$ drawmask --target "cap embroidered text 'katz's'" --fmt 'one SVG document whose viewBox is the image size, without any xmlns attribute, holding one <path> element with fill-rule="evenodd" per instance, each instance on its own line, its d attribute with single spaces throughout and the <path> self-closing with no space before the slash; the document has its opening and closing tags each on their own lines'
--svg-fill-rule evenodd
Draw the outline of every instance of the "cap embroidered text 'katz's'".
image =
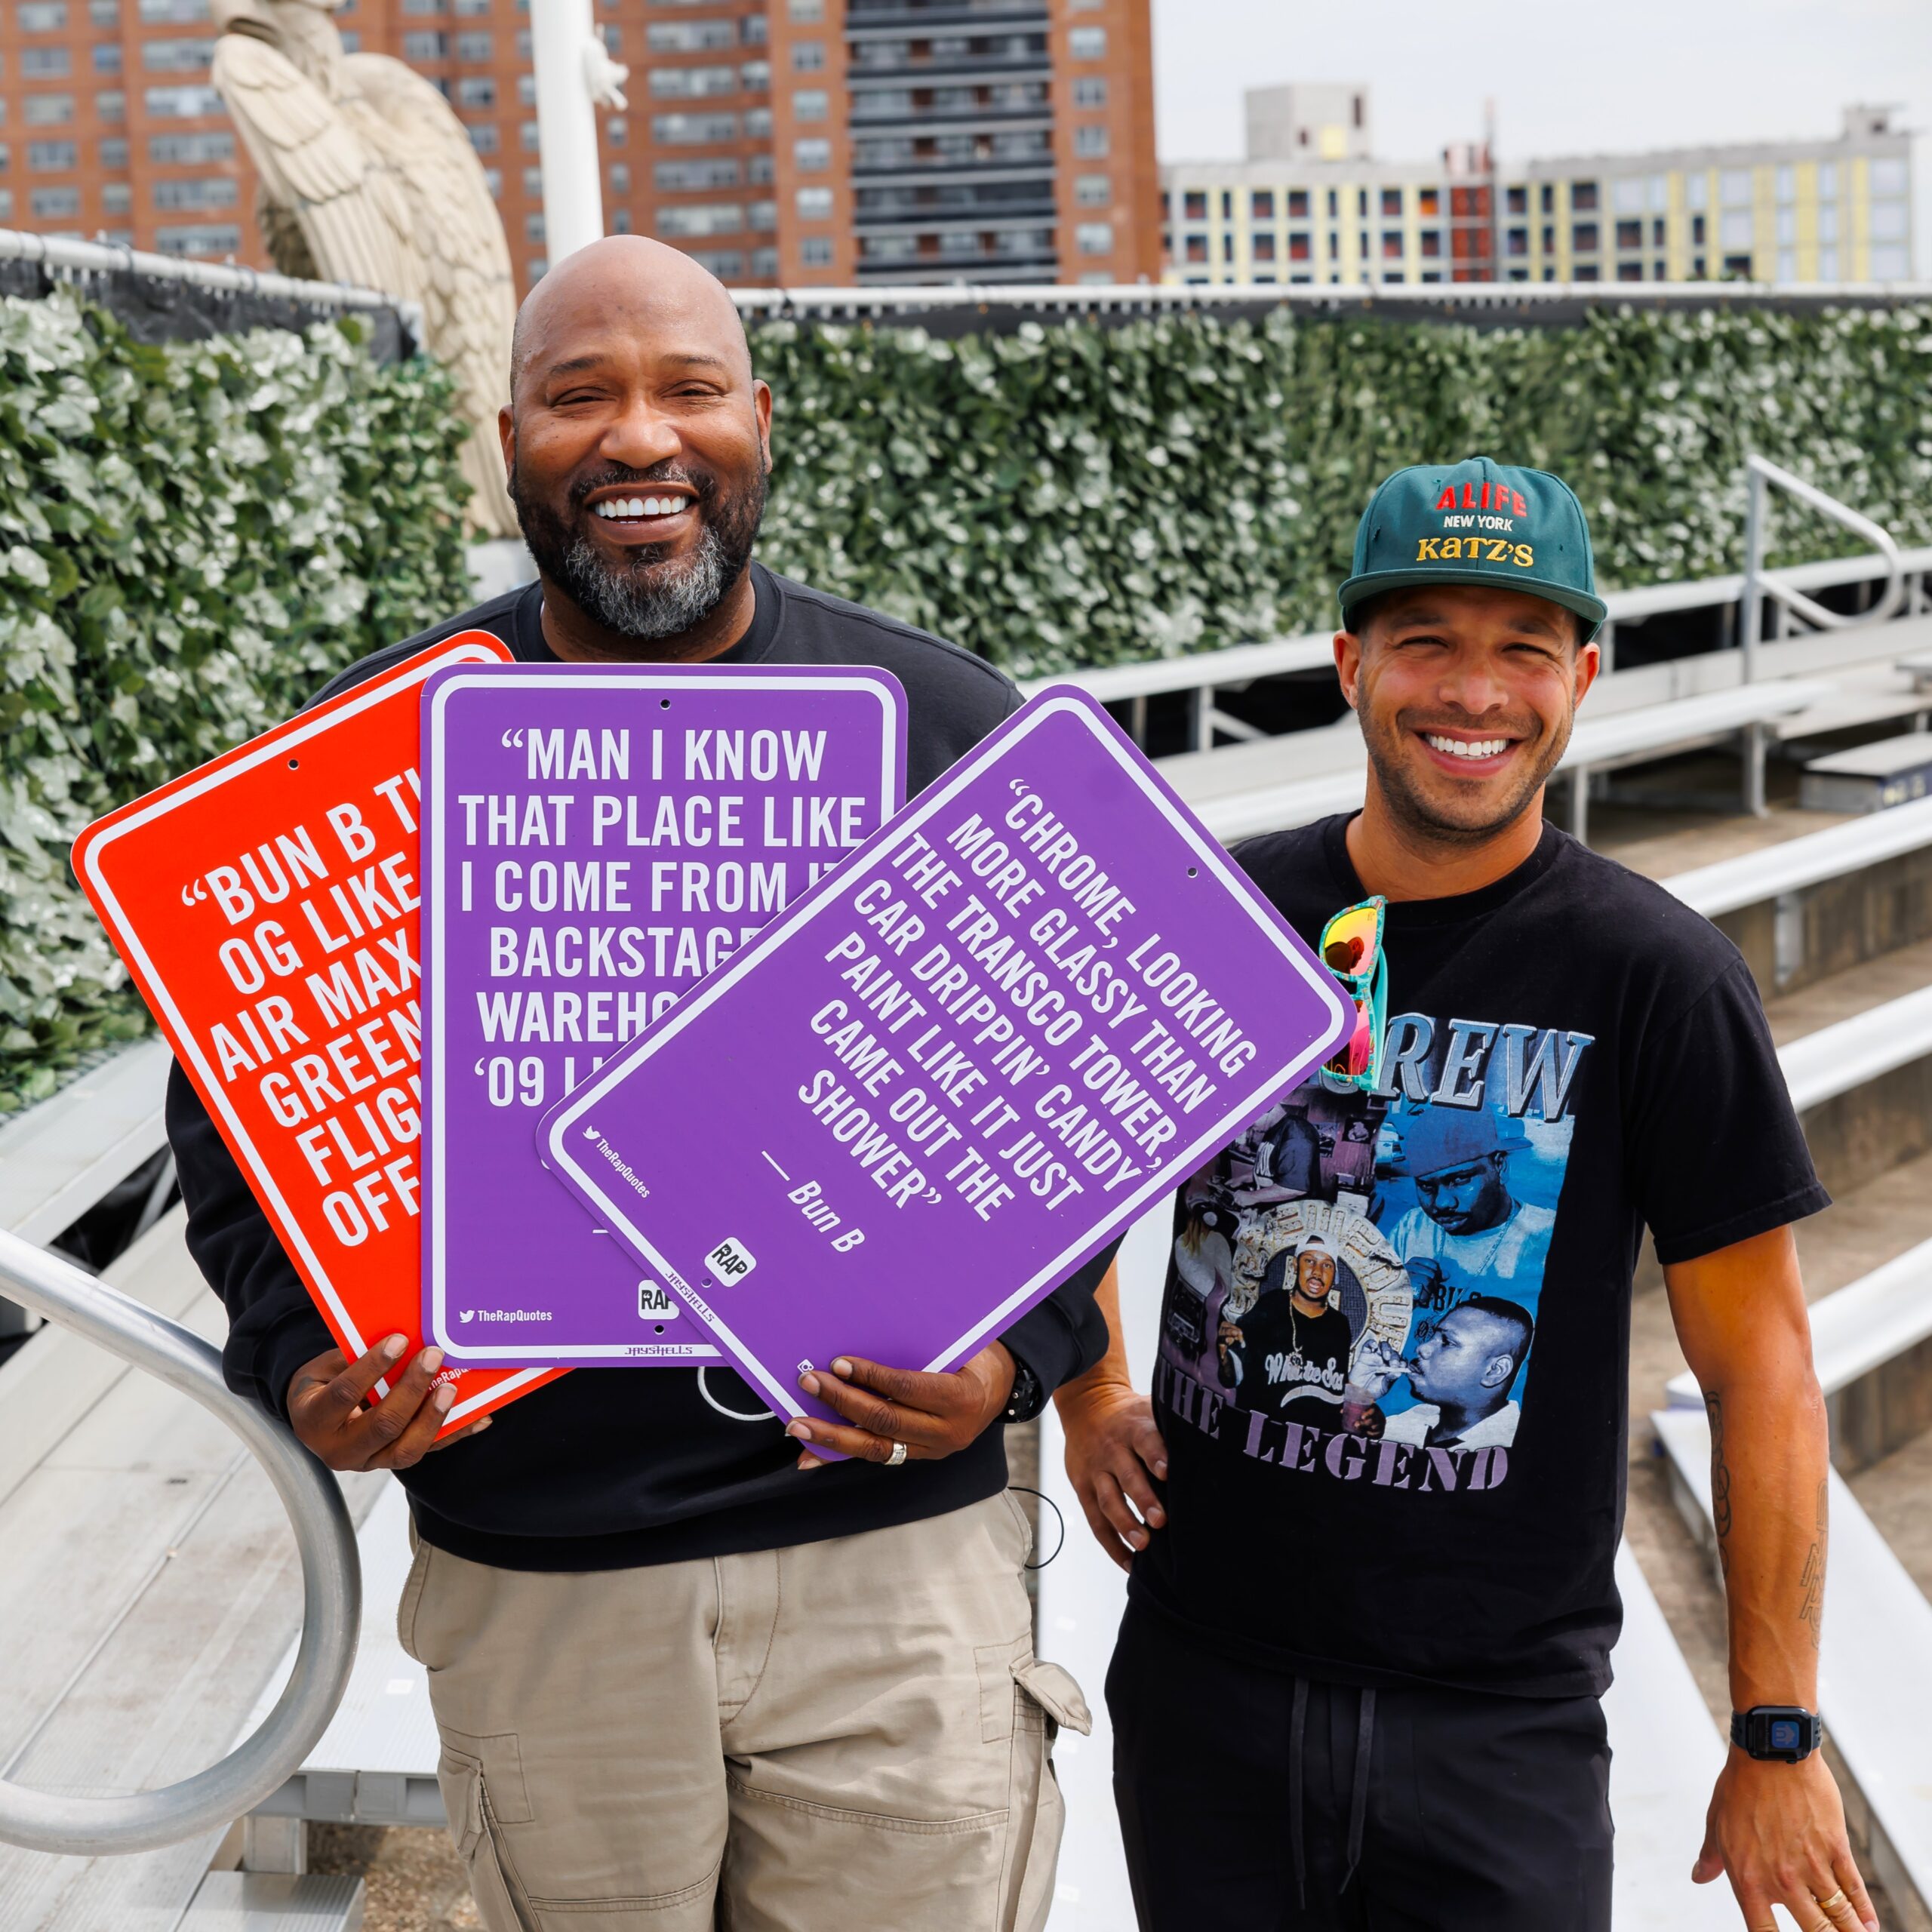
<svg viewBox="0 0 1932 1932">
<path fill-rule="evenodd" d="M 1607 608 L 1596 592 L 1592 550 L 1585 514 L 1573 492 L 1558 478 L 1541 471 L 1501 466 L 1485 457 L 1453 465 L 1413 466 L 1395 472 L 1377 488 L 1358 528 L 1351 574 L 1339 589 L 1343 624 L 1352 629 L 1352 613 L 1363 601 L 1388 591 L 1423 585 L 1477 583 L 1518 589 L 1556 603 L 1585 619 L 1586 641 L 1604 621 Z"/>
</svg>

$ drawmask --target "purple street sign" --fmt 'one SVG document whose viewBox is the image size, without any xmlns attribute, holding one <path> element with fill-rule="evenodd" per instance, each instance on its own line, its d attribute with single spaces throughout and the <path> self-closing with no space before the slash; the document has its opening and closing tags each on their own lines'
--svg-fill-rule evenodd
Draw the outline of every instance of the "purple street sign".
<svg viewBox="0 0 1932 1932">
<path fill-rule="evenodd" d="M 1036 697 L 652 1029 L 546 1115 L 539 1134 L 546 1160 L 651 1275 L 679 1292 L 775 1411 L 827 1414 L 796 1388 L 801 1370 L 846 1351 L 899 1367 L 950 1368 L 982 1348 L 1331 1051 L 1353 1016 L 1336 983 L 1095 702 L 1061 686 Z"/>
<path fill-rule="evenodd" d="M 889 673 L 868 667 L 621 667 L 514 664 L 433 675 L 423 695 L 426 1155 L 423 1216 L 424 1329 L 455 1362 L 504 1365 L 688 1364 L 718 1358 L 703 1327 L 543 1168 L 533 1135 L 538 1119 L 888 820 L 903 796 L 905 694 Z"/>
</svg>

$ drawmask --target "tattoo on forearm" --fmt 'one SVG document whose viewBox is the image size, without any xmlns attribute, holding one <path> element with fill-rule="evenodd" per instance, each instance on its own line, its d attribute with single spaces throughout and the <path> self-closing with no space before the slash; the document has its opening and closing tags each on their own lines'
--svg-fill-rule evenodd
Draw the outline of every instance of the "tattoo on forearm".
<svg viewBox="0 0 1932 1932">
<path fill-rule="evenodd" d="M 1799 1614 L 1801 1621 L 1807 1626 L 1814 1652 L 1820 1649 L 1828 1538 L 1829 1479 L 1819 1485 L 1817 1502 L 1817 1535 L 1807 1555 L 1801 1579 L 1803 1597 Z"/>
<path fill-rule="evenodd" d="M 1727 1541 L 1732 1527 L 1730 1476 L 1724 1456 L 1722 1404 L 1720 1396 L 1713 1391 L 1705 1391 L 1704 1398 L 1709 1422 L 1712 1454 L 1712 1505 L 1721 1570 L 1727 1578 L 1730 1565 Z"/>
</svg>

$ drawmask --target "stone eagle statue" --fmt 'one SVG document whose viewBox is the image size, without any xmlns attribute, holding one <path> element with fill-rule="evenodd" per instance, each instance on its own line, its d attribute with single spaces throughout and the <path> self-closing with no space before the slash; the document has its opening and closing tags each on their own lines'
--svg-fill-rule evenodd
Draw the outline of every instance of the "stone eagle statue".
<svg viewBox="0 0 1932 1932">
<path fill-rule="evenodd" d="M 504 486 L 497 428 L 497 409 L 507 398 L 516 297 L 504 229 L 467 133 L 438 91 L 400 60 L 374 54 L 346 54 L 328 13 L 339 0 L 214 0 L 219 33 L 211 73 L 260 175 L 259 216 L 272 260 L 285 274 L 375 288 L 422 304 L 427 347 L 451 371 L 472 434 L 461 451 L 463 472 L 472 487 L 470 522 L 479 537 L 515 536 L 518 525 Z"/>
</svg>

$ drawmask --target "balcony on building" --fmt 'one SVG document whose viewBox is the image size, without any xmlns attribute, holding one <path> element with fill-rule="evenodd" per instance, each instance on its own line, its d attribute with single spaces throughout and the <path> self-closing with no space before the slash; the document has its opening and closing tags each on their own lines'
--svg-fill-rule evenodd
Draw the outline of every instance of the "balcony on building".
<svg viewBox="0 0 1932 1932">
<path fill-rule="evenodd" d="M 952 281 L 1049 281 L 1057 278 L 1058 262 L 1051 218 L 980 216 L 969 219 L 930 220 L 860 232 L 857 266 L 861 283 L 929 283 Z"/>
<path fill-rule="evenodd" d="M 874 36 L 910 32 L 917 35 L 999 34 L 1017 31 L 1045 32 L 1050 19 L 1047 0 L 848 0 L 844 24 L 847 39 L 854 45 Z"/>
</svg>

